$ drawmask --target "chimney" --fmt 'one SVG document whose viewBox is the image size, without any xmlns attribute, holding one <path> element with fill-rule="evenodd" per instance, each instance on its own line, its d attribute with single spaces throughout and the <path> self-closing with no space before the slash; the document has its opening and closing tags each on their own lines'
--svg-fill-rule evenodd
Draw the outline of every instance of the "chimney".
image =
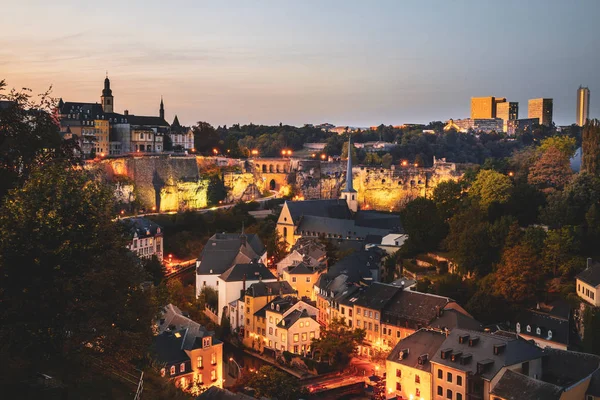
<svg viewBox="0 0 600 400">
<path fill-rule="evenodd" d="M 127 116 L 129 115 L 129 110 L 124 110 L 124 115 Z"/>
</svg>

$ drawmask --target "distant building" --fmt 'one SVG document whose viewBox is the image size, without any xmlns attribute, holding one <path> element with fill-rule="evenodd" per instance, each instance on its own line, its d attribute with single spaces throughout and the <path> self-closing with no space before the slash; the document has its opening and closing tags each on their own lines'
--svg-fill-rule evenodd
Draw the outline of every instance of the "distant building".
<svg viewBox="0 0 600 400">
<path fill-rule="evenodd" d="M 589 118 L 590 89 L 589 88 L 580 86 L 577 92 L 577 104 L 576 125 L 583 126 Z"/>
<path fill-rule="evenodd" d="M 528 102 L 528 119 L 537 118 L 540 125 L 551 126 L 553 121 L 553 99 L 549 98 L 540 98 L 536 99 L 530 99 Z"/>
<path fill-rule="evenodd" d="M 515 327 L 517 334 L 524 339 L 533 341 L 538 346 L 542 348 L 550 347 L 558 349 L 567 350 L 571 333 L 570 324 L 571 310 L 568 303 L 557 303 L 549 306 L 540 307 L 537 309 L 530 309 L 520 312 L 516 318 Z"/>
<path fill-rule="evenodd" d="M 325 266 L 327 261 L 326 258 L 327 253 L 324 245 L 315 238 L 299 238 L 292 247 L 288 255 L 281 260 L 277 265 L 277 276 L 283 276 L 284 271 L 297 265 L 303 263 L 311 267 Z"/>
<path fill-rule="evenodd" d="M 134 217 L 120 220 L 121 223 L 130 231 L 131 237 L 131 242 L 127 247 L 139 257 L 148 259 L 154 256 L 156 256 L 160 262 L 163 260 L 163 250 L 164 248 L 162 228 L 157 224 L 146 218 L 142 217 Z"/>
<path fill-rule="evenodd" d="M 588 259 L 586 269 L 576 276 L 576 291 L 579 297 L 580 297 L 593 306 L 598 307 L 600 306 L 600 263 L 591 261 L 591 259 Z"/>
<path fill-rule="evenodd" d="M 507 133 L 507 122 L 510 120 L 518 120 L 518 102 L 502 102 L 497 104 L 496 111 L 496 118 L 503 119 L 503 131 Z"/>
<path fill-rule="evenodd" d="M 276 298 L 255 314 L 259 318 L 264 318 L 266 326 L 266 334 L 258 339 L 264 341 L 266 347 L 272 349 L 277 353 L 287 351 L 296 354 L 300 354 L 306 356 L 311 350 L 311 346 L 312 340 L 320 338 L 320 326 L 316 319 L 318 309 L 312 304 L 291 298 Z"/>
<path fill-rule="evenodd" d="M 509 135 L 515 135 L 516 132 L 523 131 L 530 128 L 539 123 L 538 118 L 532 118 L 528 119 L 524 119 L 510 120 L 506 121 L 506 133 Z"/>
<path fill-rule="evenodd" d="M 215 337 L 214 332 L 208 330 L 201 325 L 185 316 L 176 306 L 169 304 L 163 310 L 158 326 L 158 335 L 154 338 L 153 351 L 156 362 L 159 366 L 161 375 L 174 381 L 176 386 L 185 390 L 190 390 L 193 385 L 199 388 L 208 388 L 212 386 L 223 388 L 223 343 Z"/>
<path fill-rule="evenodd" d="M 193 131 L 191 127 L 187 127 L 180 125 L 177 115 L 176 115 L 171 125 L 170 130 L 169 136 L 172 142 L 173 150 L 190 150 L 194 149 L 194 136 Z"/>
<path fill-rule="evenodd" d="M 296 265 L 286 268 L 283 272 L 283 280 L 288 282 L 298 293 L 298 297 L 306 297 L 314 301 L 315 299 L 313 287 L 317 282 L 319 277 L 325 270 L 325 268 L 313 267 L 302 262 Z"/>
<path fill-rule="evenodd" d="M 488 133 L 493 131 L 496 132 L 501 132 L 503 129 L 503 120 L 495 118 L 493 119 L 462 119 L 456 120 L 450 119 L 444 127 L 445 132 L 446 131 L 453 129 L 459 132 L 466 133 L 471 132 L 481 132 Z"/>
<path fill-rule="evenodd" d="M 497 106 L 498 104 L 506 102 L 506 98 L 498 98 L 491 96 L 493 97 L 477 97 L 471 98 L 471 119 L 493 119 L 497 118 Z"/>
</svg>

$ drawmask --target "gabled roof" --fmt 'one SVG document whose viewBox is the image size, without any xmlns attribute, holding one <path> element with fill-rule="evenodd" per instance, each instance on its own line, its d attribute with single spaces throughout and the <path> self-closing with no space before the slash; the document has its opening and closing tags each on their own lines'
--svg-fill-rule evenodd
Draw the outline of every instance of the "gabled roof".
<svg viewBox="0 0 600 400">
<path fill-rule="evenodd" d="M 277 278 L 268 270 L 264 264 L 255 262 L 250 262 L 252 263 L 236 264 L 220 275 L 220 279 L 226 282 L 237 282 L 245 280 L 271 279 L 273 280 Z"/>
<path fill-rule="evenodd" d="M 294 325 L 299 319 L 304 318 L 309 318 L 314 320 L 315 318 L 309 315 L 306 309 L 301 311 L 299 310 L 295 310 L 291 312 L 277 324 L 278 327 L 288 329 Z"/>
<path fill-rule="evenodd" d="M 389 229 L 383 229 L 375 227 L 357 225 L 355 221 L 350 219 L 343 219 L 319 216 L 306 215 L 299 218 L 297 225 L 297 232 L 315 232 L 320 234 L 340 236 L 342 238 L 350 237 L 353 238 L 364 238 L 368 235 L 378 235 L 383 236 L 387 235 L 390 231 Z"/>
<path fill-rule="evenodd" d="M 326 200 L 315 200 L 293 201 L 286 201 L 285 203 L 295 224 L 296 224 L 301 216 L 311 216 L 332 218 L 339 219 L 352 219 L 352 215 L 348 207 L 346 200 L 338 199 L 330 199 Z"/>
<path fill-rule="evenodd" d="M 219 233 L 212 236 L 205 245 L 199 259 L 200 265 L 197 270 L 198 275 L 221 274 L 237 263 L 247 263 L 262 256 L 266 250 L 257 235 L 253 234 Z"/>
<path fill-rule="evenodd" d="M 594 263 L 576 276 L 576 278 L 594 287 L 600 285 L 600 263 L 594 261 Z"/>
<path fill-rule="evenodd" d="M 441 312 L 452 300 L 445 297 L 424 293 L 407 290 L 402 290 L 397 292 L 393 299 L 387 305 L 383 311 L 383 320 L 396 326 L 405 326 L 415 329 L 428 326 Z"/>
<path fill-rule="evenodd" d="M 548 347 L 543 350 L 544 355 L 542 366 L 542 380 L 563 387 L 568 387 L 596 373 L 600 365 L 600 357 L 592 354 L 562 350 Z"/>
<path fill-rule="evenodd" d="M 324 245 L 314 238 L 304 237 L 300 237 L 292 247 L 290 252 L 297 251 L 299 255 L 307 256 L 317 261 L 323 259 L 326 255 L 326 250 Z"/>
<path fill-rule="evenodd" d="M 529 400 L 547 400 L 560 399 L 563 389 L 560 387 L 525 375 L 511 370 L 506 371 L 491 391 L 492 395 L 501 397 L 506 400 L 520 400 L 525 398 Z"/>
<path fill-rule="evenodd" d="M 441 316 L 437 317 L 429 323 L 429 327 L 443 330 L 445 329 L 452 330 L 457 328 L 478 331 L 483 330 L 483 325 L 477 320 L 454 309 L 443 309 L 441 312 Z"/>
<path fill-rule="evenodd" d="M 403 288 L 381 283 L 375 282 L 370 285 L 359 293 L 358 298 L 354 303 L 357 306 L 363 307 L 375 310 L 382 310 L 398 292 L 403 290 Z"/>
<path fill-rule="evenodd" d="M 341 259 L 330 267 L 327 273 L 327 277 L 335 277 L 341 274 L 347 275 L 350 282 L 358 282 L 363 279 L 370 279 L 372 276 L 371 270 L 379 268 L 384 253 L 373 248 L 372 249 L 357 251 Z"/>
<path fill-rule="evenodd" d="M 154 237 L 162 230 L 160 226 L 154 222 L 146 218 L 142 217 L 133 217 L 119 220 L 120 223 L 127 228 L 133 237 L 137 233 L 138 238 Z"/>
<path fill-rule="evenodd" d="M 156 116 L 145 116 L 129 115 L 128 120 L 131 125 L 149 126 L 156 127 L 168 127 L 170 126 L 163 118 Z"/>
<path fill-rule="evenodd" d="M 503 367 L 542 358 L 542 350 L 530 342 L 512 335 L 492 334 L 460 329 L 454 329 L 449 334 L 438 352 L 432 357 L 432 362 L 479 376 L 490 382 Z M 458 360 L 452 361 L 450 355 L 443 360 L 440 353 L 447 350 L 453 353 L 469 354 L 471 358 L 468 362 L 462 363 Z M 485 371 L 478 371 L 478 362 L 486 365 Z M 473 345 L 469 345 L 469 339 L 472 339 L 477 336 L 477 340 Z M 466 341 L 460 342 L 459 337 L 469 335 Z M 501 350 L 495 355 L 494 346 L 500 346 Z"/>
<path fill-rule="evenodd" d="M 305 274 L 310 275 L 315 273 L 315 269 L 312 267 L 307 266 L 305 263 L 301 262 L 295 266 L 292 266 L 288 268 L 288 273 L 292 275 Z"/>
<path fill-rule="evenodd" d="M 251 284 L 246 290 L 246 295 L 253 297 L 260 297 L 278 295 L 284 295 L 293 294 L 297 293 L 287 281 L 277 281 L 275 282 L 259 282 Z M 247 279 L 251 279 L 248 276 Z"/>
<path fill-rule="evenodd" d="M 277 296 L 276 298 L 272 300 L 263 307 L 254 313 L 254 315 L 260 317 L 265 318 L 267 310 L 268 311 L 274 312 L 279 314 L 283 314 L 290 308 L 298 302 L 298 299 L 290 296 L 285 297 L 281 297 Z"/>
<path fill-rule="evenodd" d="M 399 341 L 389 354 L 386 360 L 420 370 L 431 372 L 431 363 L 429 362 L 434 355 L 440 348 L 446 337 L 444 333 L 433 330 L 422 329 Z M 427 361 L 420 364 L 418 359 L 423 355 L 427 355 Z M 399 355 L 401 351 L 404 351 L 401 361 Z M 409 350 L 407 355 L 405 350 Z"/>
</svg>

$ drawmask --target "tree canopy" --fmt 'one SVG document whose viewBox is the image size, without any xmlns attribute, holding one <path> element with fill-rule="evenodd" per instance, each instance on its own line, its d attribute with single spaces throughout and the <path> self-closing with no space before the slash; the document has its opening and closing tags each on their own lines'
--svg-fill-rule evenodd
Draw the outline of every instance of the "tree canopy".
<svg viewBox="0 0 600 400">
<path fill-rule="evenodd" d="M 361 344 L 365 336 L 365 331 L 359 328 L 355 329 L 348 327 L 343 319 L 333 319 L 331 323 L 325 329 L 321 329 L 319 339 L 312 339 L 312 348 L 314 353 L 320 352 L 321 357 L 327 357 L 331 365 L 344 366 L 348 364 L 351 358 L 356 352 L 357 346 Z"/>
</svg>

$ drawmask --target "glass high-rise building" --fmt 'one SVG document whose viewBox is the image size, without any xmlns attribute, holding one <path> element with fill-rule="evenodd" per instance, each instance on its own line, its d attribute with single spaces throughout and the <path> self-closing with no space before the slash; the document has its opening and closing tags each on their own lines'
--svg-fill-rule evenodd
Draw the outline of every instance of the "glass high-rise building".
<svg viewBox="0 0 600 400">
<path fill-rule="evenodd" d="M 536 99 L 530 99 L 528 102 L 528 119 L 535 118 L 539 119 L 539 124 L 542 125 L 551 126 L 553 119 L 553 99 L 549 98 L 540 98 Z"/>
<path fill-rule="evenodd" d="M 580 126 L 585 125 L 586 121 L 589 117 L 589 110 L 590 92 L 589 88 L 580 86 L 577 92 L 577 107 L 576 124 Z"/>
</svg>

